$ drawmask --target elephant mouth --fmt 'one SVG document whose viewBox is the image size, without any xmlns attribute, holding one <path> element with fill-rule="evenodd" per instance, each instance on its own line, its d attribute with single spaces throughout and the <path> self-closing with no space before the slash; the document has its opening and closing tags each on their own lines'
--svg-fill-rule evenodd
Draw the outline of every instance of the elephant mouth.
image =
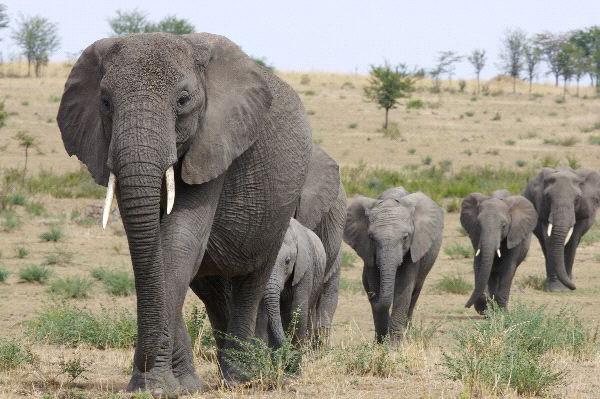
<svg viewBox="0 0 600 399">
<path fill-rule="evenodd" d="M 572 235 L 574 228 L 574 226 L 571 226 L 567 233 L 566 237 L 565 238 L 564 245 L 565 247 L 568 243 Z M 546 234 L 549 239 L 552 235 L 553 228 L 553 224 L 549 222 L 547 226 L 546 233 Z"/>
<path fill-rule="evenodd" d="M 106 229 L 114 195 L 117 182 L 117 178 L 111 170 L 109 177 L 102 215 L 102 225 L 103 229 Z M 173 164 L 164 172 L 164 179 L 166 187 L 167 196 L 166 207 L 166 213 L 170 214 L 174 205 L 175 195 L 175 182 Z"/>
</svg>

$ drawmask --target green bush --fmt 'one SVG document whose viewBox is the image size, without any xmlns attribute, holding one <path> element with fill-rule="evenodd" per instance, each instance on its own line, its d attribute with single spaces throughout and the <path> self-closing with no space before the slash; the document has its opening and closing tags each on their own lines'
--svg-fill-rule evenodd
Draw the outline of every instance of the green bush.
<svg viewBox="0 0 600 399">
<path fill-rule="evenodd" d="M 45 214 L 46 210 L 44 206 L 41 202 L 35 201 L 29 201 L 25 206 L 28 213 L 33 216 L 41 216 Z"/>
<path fill-rule="evenodd" d="M 62 250 L 58 250 L 57 252 L 49 254 L 45 257 L 44 264 L 47 265 L 63 265 L 70 264 L 73 258 L 73 254 L 69 252 Z"/>
<path fill-rule="evenodd" d="M 423 100 L 419 99 L 412 99 L 408 101 L 407 100 L 406 107 L 408 109 L 421 109 L 425 107 L 425 104 Z"/>
<path fill-rule="evenodd" d="M 17 192 L 7 195 L 7 203 L 11 205 L 22 206 L 26 204 L 27 200 L 26 196 L 24 194 Z"/>
<path fill-rule="evenodd" d="M 91 289 L 92 282 L 88 279 L 77 276 L 73 277 L 59 278 L 50 283 L 49 291 L 66 299 L 74 299 L 87 298 L 90 287 Z"/>
<path fill-rule="evenodd" d="M 7 279 L 10 274 L 10 272 L 2 266 L 0 266 L 0 283 L 2 283 L 6 282 Z"/>
<path fill-rule="evenodd" d="M 5 103 L 3 99 L 1 102 L 0 100 L 0 128 L 4 127 L 6 123 L 6 121 L 9 115 L 7 111 L 5 109 Z"/>
<path fill-rule="evenodd" d="M 103 309 L 94 315 L 89 309 L 79 308 L 66 303 L 48 307 L 27 323 L 27 332 L 35 341 L 58 345 L 63 345 L 73 347 L 85 343 L 99 349 L 114 348 L 131 348 L 134 343 L 137 331 L 136 318 L 127 310 L 123 308 L 117 308 L 113 306 L 109 309 Z"/>
<path fill-rule="evenodd" d="M 216 345 L 212 328 L 208 319 L 205 309 L 194 305 L 191 311 L 186 316 L 185 320 L 188 333 L 190 336 L 194 354 L 206 360 L 215 362 L 217 360 Z"/>
<path fill-rule="evenodd" d="M 3 231 L 7 232 L 11 232 L 16 229 L 20 227 L 22 224 L 21 218 L 19 216 L 13 209 L 4 209 L 0 214 L 0 218 Z"/>
<path fill-rule="evenodd" d="M 61 227 L 56 225 L 50 226 L 50 227 L 48 231 L 41 234 L 40 235 L 40 239 L 47 242 L 58 242 L 64 235 L 64 233 Z"/>
<path fill-rule="evenodd" d="M 101 267 L 92 270 L 92 277 L 103 282 L 107 293 L 114 296 L 129 296 L 135 291 L 135 283 L 130 273 L 123 271 L 116 271 Z"/>
<path fill-rule="evenodd" d="M 594 356 L 597 351 L 597 336 L 584 328 L 582 323 L 573 311 L 564 309 L 556 313 L 549 313 L 545 307 L 528 307 L 519 303 L 506 312 L 493 303 L 489 303 L 485 320 L 474 321 L 471 328 L 460 327 L 454 332 L 455 344 L 454 352 L 444 353 L 444 365 L 450 379 L 463 381 L 467 395 L 484 396 L 486 392 L 493 394 L 504 394 L 514 389 L 518 394 L 543 396 L 551 387 L 564 384 L 565 371 L 555 369 L 545 355 L 549 353 L 561 353 L 578 358 L 586 356 Z"/>
<path fill-rule="evenodd" d="M 341 267 L 344 268 L 353 268 L 355 263 L 358 259 L 358 256 L 352 251 L 342 250 L 341 259 Z"/>
<path fill-rule="evenodd" d="M 444 247 L 444 253 L 452 259 L 458 259 L 469 258 L 473 257 L 473 251 L 471 247 L 460 244 L 455 242 L 448 246 Z"/>
<path fill-rule="evenodd" d="M 21 259 L 25 258 L 29 255 L 29 251 L 27 248 L 19 246 L 19 247 L 16 248 L 16 254 L 17 258 Z"/>
<path fill-rule="evenodd" d="M 465 280 L 461 275 L 455 274 L 457 275 L 443 275 L 441 279 L 436 283 L 435 287 L 437 292 L 443 293 L 447 293 L 463 295 L 470 293 L 473 289 L 473 285 Z"/>
<path fill-rule="evenodd" d="M 37 283 L 41 284 L 45 284 L 52 273 L 50 269 L 45 266 L 34 265 L 30 265 L 20 270 L 19 275 L 20 280 L 24 282 Z"/>
<path fill-rule="evenodd" d="M 348 128 L 350 129 L 354 129 L 358 127 L 358 124 L 353 122 L 353 123 L 348 124 Z"/>
<path fill-rule="evenodd" d="M 580 140 L 573 136 L 569 136 L 571 137 L 561 138 L 550 138 L 544 139 L 543 143 L 546 144 L 553 145 L 566 146 L 568 147 L 573 146 L 579 142 L 579 141 Z M 592 137 L 594 136 L 590 136 L 590 140 Z"/>
<path fill-rule="evenodd" d="M 468 117 L 473 117 L 475 113 L 473 112 L 475 111 L 467 111 L 463 114 Z"/>
<path fill-rule="evenodd" d="M 34 356 L 30 349 L 16 341 L 3 338 L 0 338 L 0 371 L 6 371 L 15 369 L 27 364 L 31 364 L 34 360 Z"/>
<path fill-rule="evenodd" d="M 590 135 L 588 139 L 589 144 L 596 145 L 600 145 L 600 135 Z"/>
<path fill-rule="evenodd" d="M 396 375 L 400 371 L 405 368 L 405 360 L 401 353 L 392 347 L 389 343 L 385 342 L 380 344 L 369 340 L 350 347 L 341 347 L 335 351 L 334 361 L 336 365 L 342 369 L 343 373 L 352 375 L 365 376 L 371 376 L 387 378 Z"/>
</svg>

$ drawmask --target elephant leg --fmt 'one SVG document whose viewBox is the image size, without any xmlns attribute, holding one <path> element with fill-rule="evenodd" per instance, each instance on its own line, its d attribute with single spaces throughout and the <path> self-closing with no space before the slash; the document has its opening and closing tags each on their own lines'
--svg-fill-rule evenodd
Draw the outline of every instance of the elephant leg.
<svg viewBox="0 0 600 399">
<path fill-rule="evenodd" d="M 316 304 L 316 324 L 314 327 L 315 343 L 326 345 L 329 343 L 329 337 L 334 315 L 338 304 L 339 289 L 340 273 L 341 273 L 340 262 L 341 257 L 339 254 L 338 257 L 332 266 L 335 271 L 325 283 L 323 287 L 322 292 Z"/>
<path fill-rule="evenodd" d="M 593 224 L 593 219 L 584 219 L 578 221 L 574 227 L 574 232 L 573 230 L 572 236 L 569 241 L 565 247 L 565 266 L 568 276 L 572 279 L 572 274 L 576 251 L 582 237 L 589 229 Z"/>
<path fill-rule="evenodd" d="M 311 277 L 306 278 L 308 274 L 299 282 L 294 291 L 292 302 L 292 321 L 296 323 L 293 327 L 293 340 L 295 344 L 303 342 L 307 335 L 309 311 L 309 305 L 311 286 L 313 282 Z"/>
<path fill-rule="evenodd" d="M 255 330 L 255 336 L 260 339 L 264 341 L 265 343 L 269 343 L 268 319 L 268 315 L 266 305 L 264 300 L 262 300 L 259 306 Z"/>
<path fill-rule="evenodd" d="M 514 259 L 511 259 L 511 257 L 507 256 L 506 259 L 503 259 L 500 265 L 498 278 L 497 289 L 494 296 L 494 299 L 498 306 L 503 309 L 507 308 L 513 279 L 516 271 L 517 265 Z"/>
<path fill-rule="evenodd" d="M 396 274 L 394 293 L 394 297 L 389 330 L 391 343 L 396 343 L 401 340 L 408 324 L 409 320 L 409 311 L 419 269 L 419 263 L 411 263 L 401 264 Z"/>
<path fill-rule="evenodd" d="M 226 278 L 219 276 L 196 276 L 190 285 L 193 291 L 198 297 L 204 303 L 207 315 L 211 324 L 215 341 L 218 351 L 222 351 L 224 344 L 224 336 L 227 331 L 227 326 L 229 322 L 229 304 L 231 292 L 230 282 Z"/>
</svg>

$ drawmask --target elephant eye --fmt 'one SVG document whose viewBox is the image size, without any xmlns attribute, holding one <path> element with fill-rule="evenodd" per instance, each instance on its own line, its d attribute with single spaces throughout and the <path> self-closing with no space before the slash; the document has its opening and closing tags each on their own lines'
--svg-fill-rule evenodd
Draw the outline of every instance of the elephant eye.
<svg viewBox="0 0 600 399">
<path fill-rule="evenodd" d="M 179 107 L 183 107 L 191 100 L 191 96 L 186 92 L 184 91 L 180 96 L 177 101 L 177 103 Z"/>
<path fill-rule="evenodd" d="M 104 96 L 101 96 L 100 102 L 101 112 L 105 113 L 109 113 L 111 110 L 111 104 L 109 99 L 107 96 L 103 95 Z"/>
<path fill-rule="evenodd" d="M 291 260 L 289 256 L 287 258 L 286 256 L 285 263 L 287 265 L 289 264 Z"/>
<path fill-rule="evenodd" d="M 408 233 L 404 233 L 402 237 L 403 240 L 406 241 L 408 240 L 409 235 Z"/>
</svg>

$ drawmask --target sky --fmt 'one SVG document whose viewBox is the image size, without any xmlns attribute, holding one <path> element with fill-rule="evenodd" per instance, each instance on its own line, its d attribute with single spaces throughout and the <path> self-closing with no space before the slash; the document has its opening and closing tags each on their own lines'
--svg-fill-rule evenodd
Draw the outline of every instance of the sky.
<svg viewBox="0 0 600 399">
<path fill-rule="evenodd" d="M 0 50 L 6 60 L 18 52 L 9 36 L 19 15 L 41 15 L 58 24 L 61 46 L 51 59 L 63 60 L 80 51 L 96 40 L 111 35 L 107 19 L 115 14 L 116 10 L 130 10 L 134 8 L 147 12 L 148 18 L 155 21 L 172 14 L 190 20 L 197 30 L 226 35 L 251 55 L 264 58 L 279 70 L 367 73 L 370 64 L 379 64 L 386 60 L 393 64 L 404 63 L 429 69 L 434 66 L 439 51 L 452 50 L 465 55 L 475 48 L 484 48 L 488 53 L 488 62 L 482 73 L 483 78 L 498 75 L 498 55 L 501 38 L 507 28 L 519 27 L 531 34 L 546 30 L 559 32 L 600 24 L 600 0 L 463 0 L 423 0 L 419 1 L 365 0 L 297 0 L 209 1 L 159 0 L 135 1 L 113 0 L 1 0 L 7 7 L 12 26 L 0 32 Z M 472 78 L 472 68 L 466 60 L 457 65 L 456 77 Z"/>
</svg>

